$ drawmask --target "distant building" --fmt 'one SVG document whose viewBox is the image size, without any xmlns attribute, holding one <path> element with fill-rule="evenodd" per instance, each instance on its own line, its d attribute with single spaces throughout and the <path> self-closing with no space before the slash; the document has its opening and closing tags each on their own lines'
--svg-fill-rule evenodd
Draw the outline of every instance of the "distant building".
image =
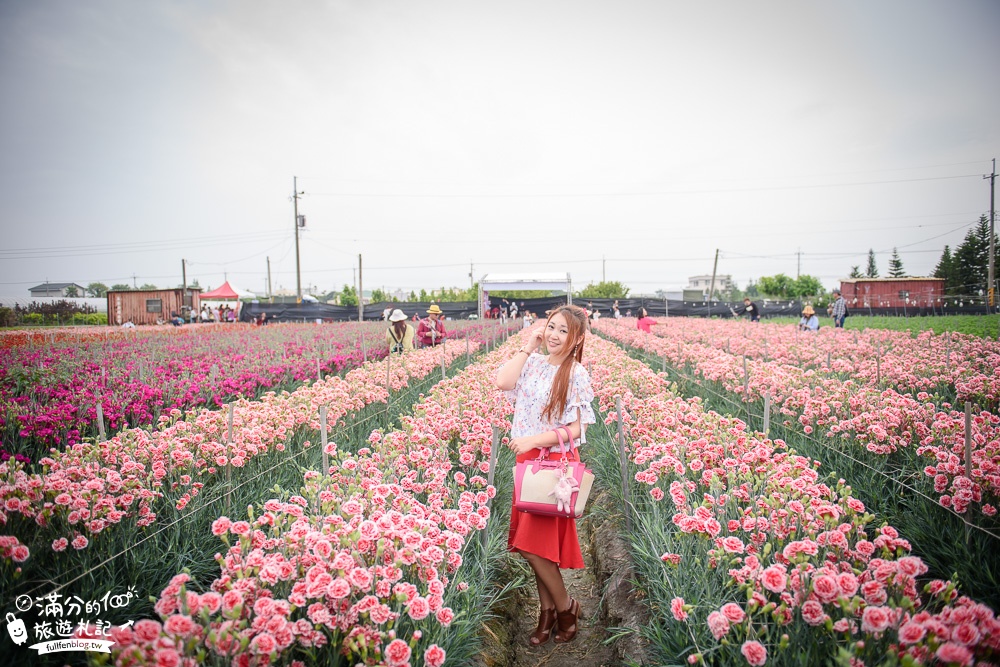
<svg viewBox="0 0 1000 667">
<path fill-rule="evenodd" d="M 81 297 L 86 297 L 86 287 L 75 283 L 45 283 L 28 289 L 32 297 L 67 297 L 67 290 L 72 287 L 76 289 L 76 296 Z"/>
<path fill-rule="evenodd" d="M 175 313 L 185 318 L 192 308 L 195 312 L 200 310 L 200 288 L 188 287 L 186 296 L 183 288 L 156 290 L 108 290 L 107 297 L 108 324 L 114 326 L 130 321 L 135 325 L 167 323 Z"/>
<path fill-rule="evenodd" d="M 865 278 L 841 280 L 841 290 L 849 308 L 916 307 L 928 307 L 939 306 L 944 296 L 944 279 L 928 277 L 906 277 L 904 278 Z"/>
<path fill-rule="evenodd" d="M 694 290 L 700 291 L 702 295 L 702 300 L 708 298 L 712 283 L 712 274 L 689 277 L 689 284 L 684 290 L 685 300 L 689 300 L 688 295 Z M 728 274 L 717 274 L 715 277 L 715 283 L 714 288 L 717 296 L 727 293 L 732 291 L 733 287 L 732 275 Z"/>
</svg>

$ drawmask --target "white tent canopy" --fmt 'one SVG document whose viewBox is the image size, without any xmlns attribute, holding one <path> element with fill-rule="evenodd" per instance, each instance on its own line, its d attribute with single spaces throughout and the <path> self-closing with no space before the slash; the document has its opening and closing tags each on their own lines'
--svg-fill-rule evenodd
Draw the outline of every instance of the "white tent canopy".
<svg viewBox="0 0 1000 667">
<path fill-rule="evenodd" d="M 572 304 L 572 285 L 570 273 L 497 274 L 491 273 L 483 276 L 479 282 L 479 315 L 483 318 L 484 298 L 484 293 L 506 290 L 527 290 L 566 291 L 568 298 L 568 302 Z"/>
</svg>

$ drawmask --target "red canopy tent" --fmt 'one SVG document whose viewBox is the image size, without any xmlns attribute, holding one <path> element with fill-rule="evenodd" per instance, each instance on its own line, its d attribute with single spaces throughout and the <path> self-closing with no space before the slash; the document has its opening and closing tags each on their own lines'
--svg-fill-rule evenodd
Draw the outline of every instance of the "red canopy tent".
<svg viewBox="0 0 1000 667">
<path fill-rule="evenodd" d="M 210 291 L 201 293 L 201 299 L 237 299 L 242 295 L 232 287 L 228 281 L 226 281 L 219 287 Z"/>
</svg>

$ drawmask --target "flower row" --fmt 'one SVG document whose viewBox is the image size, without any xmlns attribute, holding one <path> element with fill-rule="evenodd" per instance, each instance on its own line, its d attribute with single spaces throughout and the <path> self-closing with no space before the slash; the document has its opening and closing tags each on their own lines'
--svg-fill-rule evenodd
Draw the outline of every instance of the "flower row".
<svg viewBox="0 0 1000 667">
<path fill-rule="evenodd" d="M 424 378 L 467 352 L 463 344 L 415 351 L 383 362 L 369 362 L 343 376 L 334 376 L 304 385 L 292 393 L 267 393 L 259 401 L 240 400 L 233 403 L 231 430 L 228 410 L 203 410 L 183 416 L 178 409 L 161 417 L 157 430 L 126 429 L 105 442 L 77 444 L 40 460 L 42 471 L 31 473 L 23 464 L 12 460 L 0 464 L 0 524 L 7 524 L 14 514 L 34 522 L 33 533 L 42 527 L 56 551 L 64 549 L 68 540 L 77 549 L 87 547 L 87 537 L 127 520 L 142 528 L 156 522 L 155 501 L 166 496 L 180 512 L 223 471 L 241 469 L 252 459 L 271 452 L 283 453 L 293 435 L 303 428 L 320 429 L 319 407 L 326 406 L 328 424 L 332 427 L 349 414 L 373 403 L 387 403 L 391 392 L 403 389 L 414 379 Z M 480 344 L 469 342 L 470 349 L 477 349 Z"/>
<path fill-rule="evenodd" d="M 352 664 L 400 666 L 420 663 L 433 667 L 444 663 L 453 622 L 464 613 L 450 604 L 477 605 L 461 567 L 470 538 L 487 525 L 494 488 L 487 484 L 493 427 L 505 424 L 511 406 L 497 399 L 491 380 L 495 365 L 515 347 L 512 343 L 436 386 L 394 432 L 372 431 L 367 445 L 351 453 L 328 447 L 334 462 L 327 471 L 307 471 L 302 492 L 264 501 L 243 521 L 219 516 L 211 528 L 227 548 L 217 558 L 221 573 L 203 594 L 189 590 L 189 576 L 178 574 L 155 603 L 160 621 L 146 620 L 114 632 L 113 660 L 121 666 L 179 661 L 182 656 L 201 661 L 207 654 L 229 658 L 237 665 L 276 664 L 311 664 L 324 661 L 323 651 L 334 651 Z"/>
<path fill-rule="evenodd" d="M 244 325 L 170 328 L 105 338 L 84 337 L 80 342 L 64 336 L 48 344 L 28 344 L 12 348 L 0 360 L 0 427 L 6 427 L 9 440 L 15 433 L 22 442 L 8 442 L 10 451 L 30 450 L 26 442 L 37 446 L 70 445 L 97 433 L 97 406 L 100 402 L 104 418 L 112 432 L 131 426 L 145 426 L 174 409 L 186 410 L 200 406 L 216 407 L 236 397 L 254 398 L 263 391 L 355 368 L 365 360 L 384 358 L 387 354 L 382 323 L 340 323 L 329 325 L 288 324 L 263 327 Z M 482 342 L 491 333 L 483 323 L 461 322 L 453 334 Z"/>
<path fill-rule="evenodd" d="M 687 322 L 680 326 L 675 319 L 657 327 L 651 336 L 622 324 L 602 321 L 595 327 L 604 334 L 633 347 L 664 357 L 673 365 L 692 367 L 704 379 L 721 384 L 725 389 L 748 400 L 763 401 L 766 395 L 778 411 L 789 418 L 786 424 L 797 422 L 805 434 L 820 433 L 862 446 L 870 453 L 883 456 L 911 448 L 923 463 L 924 472 L 943 505 L 962 515 L 973 509 L 989 517 L 995 516 L 1000 495 L 1000 415 L 982 410 L 973 415 L 969 440 L 971 469 L 967 469 L 965 455 L 966 432 L 964 411 L 954 410 L 947 402 L 939 406 L 924 391 L 913 395 L 870 383 L 858 382 L 771 359 L 743 359 L 720 348 L 699 343 L 696 335 L 687 332 Z M 773 352 L 779 346 L 772 342 L 769 347 Z M 840 330 L 839 334 L 846 340 L 849 334 Z"/>
<path fill-rule="evenodd" d="M 1000 657 L 1000 624 L 991 609 L 958 594 L 952 582 L 934 581 L 922 587 L 917 579 L 927 571 L 922 559 L 910 554 L 910 544 L 890 525 L 879 526 L 842 479 L 830 485 L 820 478 L 817 461 L 796 454 L 783 443 L 752 435 L 741 420 L 703 410 L 698 399 L 685 400 L 670 393 L 663 378 L 607 341 L 590 343 L 596 394 L 609 423 L 617 419 L 615 397 L 622 397 L 622 415 L 635 481 L 645 500 L 637 499 L 636 520 L 649 524 L 636 534 L 650 536 L 649 549 L 662 553 L 660 570 L 670 598 L 650 601 L 672 615 L 659 621 L 667 636 L 673 630 L 678 643 L 669 650 L 685 650 L 690 663 L 763 665 L 772 660 L 792 664 L 823 664 L 845 651 L 858 664 L 877 663 L 890 654 L 922 664 L 971 664 Z M 673 529 L 663 530 L 664 518 Z"/>
</svg>

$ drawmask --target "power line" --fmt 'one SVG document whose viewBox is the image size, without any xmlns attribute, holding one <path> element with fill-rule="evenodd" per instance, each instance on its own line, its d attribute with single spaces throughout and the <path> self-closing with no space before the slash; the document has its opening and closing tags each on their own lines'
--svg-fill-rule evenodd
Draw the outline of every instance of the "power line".
<svg viewBox="0 0 1000 667">
<path fill-rule="evenodd" d="M 680 194 L 716 194 L 721 193 L 811 189 L 837 187 L 848 187 L 948 180 L 967 178 L 980 178 L 980 174 L 963 174 L 959 175 L 875 181 L 862 181 L 839 183 L 826 183 L 799 185 L 767 186 L 739 188 L 681 189 L 650 191 L 599 192 L 577 193 L 380 193 L 336 192 L 310 192 L 312 196 L 352 198 L 481 198 L 485 199 L 500 198 L 572 198 L 605 197 L 656 196 Z"/>
</svg>

